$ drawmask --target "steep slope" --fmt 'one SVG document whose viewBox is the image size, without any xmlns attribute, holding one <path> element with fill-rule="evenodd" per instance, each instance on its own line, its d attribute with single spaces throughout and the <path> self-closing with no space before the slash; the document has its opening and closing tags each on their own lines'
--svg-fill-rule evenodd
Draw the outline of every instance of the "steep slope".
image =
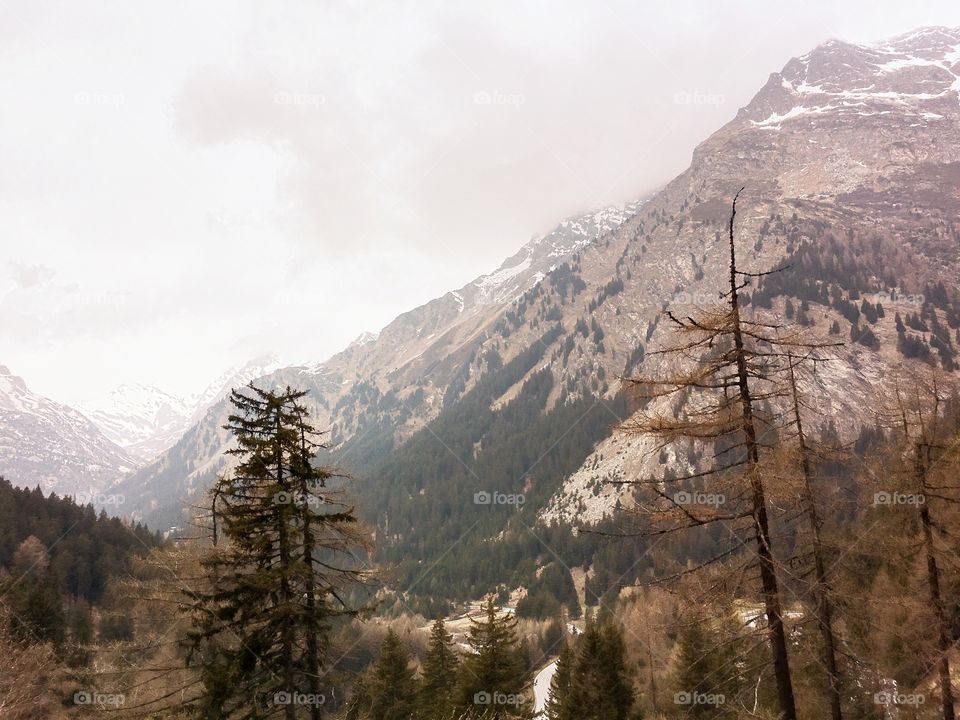
<svg viewBox="0 0 960 720">
<path fill-rule="evenodd" d="M 15 486 L 32 487 L 39 485 L 44 492 L 54 492 L 60 495 L 95 495 L 134 467 L 134 462 L 123 449 L 104 436 L 93 422 L 74 409 L 33 393 L 22 379 L 14 375 L 5 366 L 0 366 L 0 474 Z"/>
<path fill-rule="evenodd" d="M 477 350 L 490 336 L 496 323 L 515 305 L 515 300 L 582 249 L 619 226 L 642 206 L 642 200 L 623 208 L 608 208 L 563 221 L 553 231 L 526 244 L 495 271 L 398 317 L 378 334 L 366 333 L 327 361 L 313 365 L 275 370 L 253 363 L 246 371 L 225 381 L 206 414 L 198 414 L 178 443 L 150 464 L 119 483 L 117 491 L 137 500 L 125 510 L 145 515 L 161 525 L 182 522 L 183 501 L 208 484 L 223 465 L 228 439 L 221 428 L 229 409 L 223 399 L 230 387 L 238 387 L 260 376 L 263 383 L 308 388 L 317 424 L 330 428 L 330 442 L 341 449 L 349 439 L 365 445 L 364 458 L 382 454 L 411 435 L 476 380 L 470 378 L 470 365 L 478 366 Z"/>
<path fill-rule="evenodd" d="M 895 373 L 915 374 L 931 363 L 953 372 L 960 339 L 960 236 L 955 219 L 960 208 L 960 30 L 929 27 L 871 47 L 831 41 L 787 63 L 731 121 L 695 149 L 690 168 L 645 203 L 613 222 L 594 222 L 588 234 L 554 249 L 546 238 L 529 244 L 494 273 L 398 318 L 378 335 L 314 367 L 284 369 L 262 381 L 310 388 L 319 425 L 329 427 L 333 459 L 353 470 L 364 512 L 376 529 L 382 558 L 396 563 L 399 587 L 417 585 L 417 593 L 442 597 L 488 591 L 500 583 L 527 584 L 549 551 L 568 553 L 563 562 L 628 582 L 645 564 L 617 565 L 625 553 L 596 557 L 597 546 L 550 523 L 597 523 L 631 497 L 603 481 L 653 476 L 694 466 L 700 447 L 657 447 L 647 438 L 622 438 L 613 430 L 631 411 L 620 378 L 639 369 L 655 373 L 667 361 L 646 352 L 668 339 L 663 308 L 715 302 L 725 284 L 725 228 L 732 194 L 745 185 L 737 227 L 742 265 L 755 273 L 787 265 L 789 269 L 749 287 L 750 311 L 763 318 L 792 317 L 814 334 L 848 341 L 831 364 L 800 381 L 819 411 L 810 431 L 834 430 L 849 440 L 872 421 L 877 395 Z M 173 521 L 180 499 L 205 487 L 221 465 L 223 408 L 218 406 L 153 466 L 124 481 L 129 496 L 142 494 L 151 510 Z M 517 500 L 511 505 L 482 502 L 497 493 Z M 556 234 L 584 224 L 567 222 Z"/>
</svg>

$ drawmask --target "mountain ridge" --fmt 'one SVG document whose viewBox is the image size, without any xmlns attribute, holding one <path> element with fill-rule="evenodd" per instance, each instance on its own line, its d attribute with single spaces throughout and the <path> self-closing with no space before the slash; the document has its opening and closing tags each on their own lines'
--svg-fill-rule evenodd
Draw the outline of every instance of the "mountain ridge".
<svg viewBox="0 0 960 720">
<path fill-rule="evenodd" d="M 124 449 L 106 437 L 94 423 L 75 409 L 34 393 L 22 378 L 13 374 L 6 366 L 0 365 L 0 474 L 16 486 L 38 486 L 45 492 L 55 492 L 60 495 L 84 496 L 91 499 L 135 466 L 135 461 Z"/>
<path fill-rule="evenodd" d="M 715 302 L 724 286 L 729 198 L 745 184 L 736 228 L 744 267 L 756 272 L 793 267 L 748 289 L 751 312 L 772 320 L 801 316 L 809 331 L 849 341 L 825 371 L 801 380 L 802 388 L 827 410 L 811 422 L 811 432 L 835 432 L 848 441 L 873 421 L 868 411 L 885 377 L 918 373 L 929 363 L 953 368 L 960 337 L 960 298 L 957 293 L 960 192 L 960 98 L 938 64 L 915 64 L 890 76 L 869 47 L 831 42 L 787 62 L 735 117 L 696 147 L 689 168 L 612 227 L 579 236 L 562 259 L 527 245 L 501 265 L 493 293 L 480 280 L 397 317 L 372 343 L 346 350 L 320 365 L 280 370 L 262 381 L 311 389 L 316 423 L 330 430 L 331 460 L 347 465 L 362 484 L 366 515 L 383 540 L 383 553 L 401 563 L 433 562 L 436 543 L 454 543 L 466 527 L 478 527 L 487 542 L 506 542 L 524 528 L 599 522 L 631 497 L 629 488 L 608 483 L 692 466 L 702 447 L 658 448 L 646 439 L 623 439 L 614 429 L 633 412 L 621 377 L 642 369 L 647 374 L 671 369 L 645 350 L 665 343 L 664 307 Z M 146 501 L 145 510 L 169 517 L 184 497 L 193 501 L 223 464 L 217 459 L 228 441 L 216 424 L 223 408 L 212 413 L 154 466 L 127 478 L 120 486 Z M 477 526 L 468 497 L 479 489 L 523 494 L 530 499 L 516 519 L 487 516 Z M 917 33 L 892 50 L 903 60 L 921 55 L 943 59 L 960 47 L 960 34 Z M 479 574 L 478 546 L 465 541 L 443 558 L 440 575 Z M 917 122 L 934 102 L 943 119 Z M 877 97 L 865 97 L 862 88 L 877 87 Z M 776 111 L 780 121 L 761 125 Z M 930 301 L 915 302 L 926 291 Z"/>
</svg>

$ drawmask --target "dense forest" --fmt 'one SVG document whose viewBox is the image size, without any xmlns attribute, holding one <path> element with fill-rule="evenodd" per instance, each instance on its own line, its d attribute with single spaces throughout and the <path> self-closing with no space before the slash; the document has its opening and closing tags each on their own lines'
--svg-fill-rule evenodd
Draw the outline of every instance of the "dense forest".
<svg viewBox="0 0 960 720">
<path fill-rule="evenodd" d="M 730 288 L 723 303 L 661 314 L 669 340 L 655 350 L 640 344 L 629 356 L 619 388 L 600 403 L 592 394 L 555 394 L 553 375 L 539 368 L 549 347 L 568 331 L 554 316 L 540 337 L 506 363 L 494 349 L 482 357 L 483 372 L 470 388 L 452 385 L 457 398 L 384 460 L 382 438 L 350 446 L 375 469 L 360 487 L 339 471 L 304 402 L 305 390 L 247 387 L 232 391 L 233 463 L 195 503 L 190 528 L 174 541 L 64 499 L 0 483 L 0 713 L 4 718 L 83 717 L 102 713 L 133 718 L 456 720 L 499 718 L 574 720 L 698 718 L 953 718 L 960 612 L 959 546 L 951 529 L 960 521 L 960 391 L 953 377 L 959 302 L 942 283 L 925 284 L 904 313 L 893 311 L 898 354 L 925 363 L 885 378 L 873 420 L 845 442 L 832 423 L 816 423 L 819 408 L 807 389 L 841 344 L 855 343 L 876 351 L 881 340 L 871 330 L 902 303 L 904 280 L 867 271 L 885 251 L 882 244 L 797 243 L 784 266 L 757 277 L 737 265 L 733 207 L 729 230 Z M 612 515 L 584 526 L 544 521 L 535 514 L 612 430 L 620 435 L 656 438 L 661 473 L 612 480 L 629 488 Z M 815 332 L 814 307 L 830 307 L 850 328 Z M 580 317 L 572 333 L 600 345 L 603 328 Z M 562 265 L 556 281 L 582 292 L 573 268 Z M 643 359 L 653 353 L 678 359 L 650 373 Z M 596 297 L 597 305 L 624 288 L 613 282 Z M 608 380 L 599 376 L 591 386 L 604 394 Z M 375 512 L 364 518 L 356 494 Z"/>
</svg>

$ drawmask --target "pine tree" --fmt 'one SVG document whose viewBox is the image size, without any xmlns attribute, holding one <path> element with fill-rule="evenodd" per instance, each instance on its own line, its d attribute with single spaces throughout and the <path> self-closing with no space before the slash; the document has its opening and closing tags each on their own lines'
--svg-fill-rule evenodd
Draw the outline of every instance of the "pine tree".
<svg viewBox="0 0 960 720">
<path fill-rule="evenodd" d="M 575 720 L 568 700 L 572 685 L 573 665 L 575 661 L 575 655 L 570 645 L 565 641 L 556 663 L 556 667 L 551 682 L 545 709 L 548 720 Z"/>
<path fill-rule="evenodd" d="M 678 635 L 674 677 L 673 676 L 674 700 L 683 716 L 709 718 L 730 717 L 733 712 L 732 701 L 738 693 L 738 656 L 733 647 L 723 638 L 719 628 L 707 618 L 705 614 L 696 613 L 687 619 L 682 626 Z"/>
<path fill-rule="evenodd" d="M 211 579 L 210 586 L 196 591 L 187 609 L 193 615 L 193 628 L 188 637 L 188 663 L 199 664 L 204 690 L 192 709 L 204 718 L 297 718 L 299 705 L 305 705 L 312 720 L 320 718 L 324 699 L 319 689 L 320 669 L 332 616 L 356 614 L 344 603 L 344 590 L 365 578 L 353 557 L 368 543 L 357 523 L 354 512 L 327 484 L 330 475 L 314 468 L 316 430 L 308 422 L 308 412 L 300 402 L 306 393 L 289 389 L 276 393 L 249 385 L 247 394 L 233 390 L 230 398 L 237 409 L 225 426 L 236 436 L 239 463 L 233 472 L 218 479 L 213 492 L 216 501 L 214 521 L 222 533 L 222 547 L 215 548 L 203 563 Z"/>
<path fill-rule="evenodd" d="M 347 720 L 412 720 L 417 706 L 418 688 L 410 663 L 411 659 L 409 654 L 394 631 L 390 629 L 381 647 L 377 660 L 367 671 L 355 689 L 354 695 L 347 713 Z"/>
<path fill-rule="evenodd" d="M 459 699 L 461 707 L 477 717 L 523 717 L 530 702 L 522 696 L 529 675 L 523 653 L 516 636 L 517 619 L 511 615 L 497 613 L 492 597 L 484 605 L 484 619 L 479 621 L 472 620 L 467 641 L 472 651 L 461 663 L 459 677 Z"/>
<path fill-rule="evenodd" d="M 423 720 L 445 720 L 453 716 L 455 701 L 450 689 L 455 686 L 459 661 L 453 646 L 453 637 L 446 629 L 443 618 L 438 618 L 432 626 L 429 646 L 423 662 L 419 704 L 419 717 Z"/>
<path fill-rule="evenodd" d="M 622 636 L 618 628 L 609 621 L 601 624 L 591 619 L 577 643 L 576 652 L 565 688 L 558 696 L 558 703 L 562 710 L 564 720 L 627 720 L 634 701 L 632 685 L 626 665 L 626 651 Z"/>
</svg>

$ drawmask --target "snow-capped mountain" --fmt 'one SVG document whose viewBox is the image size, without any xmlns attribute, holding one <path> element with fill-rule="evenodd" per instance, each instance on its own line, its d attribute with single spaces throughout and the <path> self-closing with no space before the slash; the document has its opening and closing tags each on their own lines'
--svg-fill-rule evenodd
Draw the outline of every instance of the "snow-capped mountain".
<svg viewBox="0 0 960 720">
<path fill-rule="evenodd" d="M 176 397 L 156 387 L 140 384 L 124 384 L 113 390 L 105 397 L 81 403 L 81 409 L 103 432 L 107 437 L 121 447 L 141 465 L 151 460 L 177 442 L 187 429 L 201 419 L 204 413 L 233 389 L 278 369 L 279 364 L 275 356 L 267 355 L 252 359 L 244 365 L 230 368 L 199 393 L 185 398 Z"/>
<path fill-rule="evenodd" d="M 893 121 L 913 127 L 944 120 L 955 114 L 956 93 L 960 91 L 960 41 L 956 30 L 945 28 L 927 28 L 872 45 L 858 45 L 833 40 L 788 63 L 781 72 L 773 76 L 761 95 L 747 109 L 743 116 L 757 127 L 776 130 L 793 121 L 821 123 L 827 120 L 841 126 L 847 116 Z"/>
<path fill-rule="evenodd" d="M 248 384 L 252 381 L 276 371 L 281 366 L 276 355 L 266 354 L 254 358 L 243 365 L 229 368 L 216 379 L 208 385 L 206 389 L 200 393 L 190 397 L 186 401 L 190 409 L 187 415 L 185 427 L 190 427 L 203 417 L 209 408 L 226 396 L 231 390 Z"/>
<path fill-rule="evenodd" d="M 124 384 L 111 391 L 107 397 L 82 403 L 79 407 L 112 441 L 126 449 L 131 456 L 142 462 L 150 459 L 171 446 L 183 433 L 192 409 L 185 401 L 155 387 L 139 384 Z"/>
<path fill-rule="evenodd" d="M 732 120 L 695 148 L 690 168 L 644 202 L 621 211 L 607 210 L 562 222 L 552 233 L 528 243 L 494 272 L 400 316 L 379 333 L 316 365 L 279 369 L 264 382 L 310 389 L 314 418 L 355 475 L 365 480 L 365 510 L 381 532 L 386 525 L 410 553 L 434 536 L 458 537 L 459 507 L 450 500 L 453 482 L 477 483 L 463 468 L 464 462 L 487 468 L 498 491 L 524 493 L 541 522 L 587 522 L 599 519 L 628 497 L 604 482 L 688 467 L 690 448 L 660 448 L 648 438 L 625 438 L 613 429 L 630 411 L 620 378 L 640 368 L 653 373 L 661 360 L 645 351 L 666 342 L 669 322 L 661 322 L 665 305 L 712 303 L 724 287 L 725 234 L 731 196 L 746 185 L 736 223 L 743 264 L 756 273 L 789 263 L 796 271 L 778 287 L 758 280 L 750 295 L 767 286 L 769 297 L 750 311 L 783 315 L 803 302 L 808 331 L 850 341 L 836 360 L 802 383 L 819 409 L 815 431 L 832 422 L 845 439 L 870 422 L 883 381 L 899 372 L 917 374 L 929 363 L 948 368 L 960 344 L 960 96 L 960 29 L 927 28 L 872 46 L 829 41 L 785 65 Z M 227 408 L 221 401 L 166 454 L 122 483 L 124 493 L 143 499 L 142 511 L 173 522 L 188 496 L 201 492 L 220 469 L 229 440 L 220 428 Z M 911 330 L 928 355 L 907 354 L 894 318 L 922 312 L 912 299 L 939 282 L 946 286 L 938 301 L 922 310 L 940 329 Z M 449 455 L 414 473 L 423 459 L 406 453 L 438 447 Z M 866 316 L 859 310 L 865 293 L 885 306 L 884 317 Z M 468 564 L 472 559 L 452 552 L 443 562 Z M 856 342 L 868 325 L 876 342 Z M 509 443 L 520 434 L 526 442 L 519 448 Z"/>
<path fill-rule="evenodd" d="M 71 495 L 84 494 L 92 497 L 135 466 L 135 462 L 125 450 L 106 437 L 95 424 L 78 411 L 32 392 L 21 377 L 13 375 L 7 367 L 0 365 L 0 474 L 15 485 L 33 487 L 38 485 L 46 492 Z"/>
</svg>

